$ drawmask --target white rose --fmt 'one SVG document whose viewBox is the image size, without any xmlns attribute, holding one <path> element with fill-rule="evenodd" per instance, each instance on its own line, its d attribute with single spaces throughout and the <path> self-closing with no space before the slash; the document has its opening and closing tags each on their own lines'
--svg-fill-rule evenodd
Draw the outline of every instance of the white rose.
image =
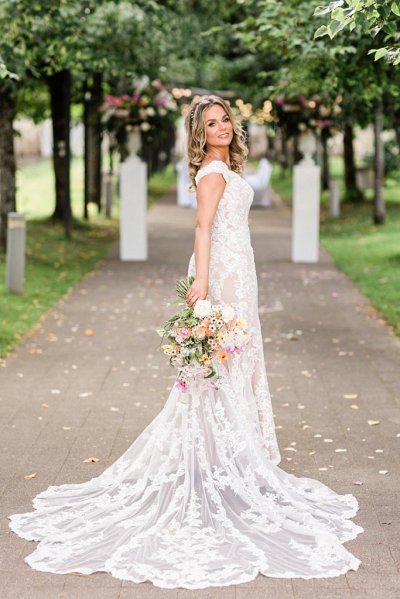
<svg viewBox="0 0 400 599">
<path fill-rule="evenodd" d="M 235 311 L 233 307 L 231 306 L 224 306 L 222 309 L 222 319 L 225 323 L 229 322 L 233 319 L 235 315 Z"/>
<path fill-rule="evenodd" d="M 211 311 L 211 304 L 209 300 L 200 300 L 200 299 L 196 301 L 194 308 L 194 313 L 197 318 L 204 318 L 210 315 Z"/>
<path fill-rule="evenodd" d="M 151 128 L 149 123 L 147 122 L 142 122 L 140 126 L 140 127 L 142 131 L 147 131 L 151 129 L 149 128 Z"/>
<path fill-rule="evenodd" d="M 145 110 L 147 110 L 147 114 L 152 117 L 156 115 L 156 113 L 155 109 L 151 106 L 150 106 Z"/>
</svg>

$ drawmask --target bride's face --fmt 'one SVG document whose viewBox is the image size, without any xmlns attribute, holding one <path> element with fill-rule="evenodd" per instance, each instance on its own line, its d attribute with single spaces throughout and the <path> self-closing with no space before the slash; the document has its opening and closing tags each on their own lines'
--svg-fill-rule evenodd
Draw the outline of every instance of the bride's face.
<svg viewBox="0 0 400 599">
<path fill-rule="evenodd" d="M 206 143 L 208 147 L 214 146 L 215 147 L 224 147 L 229 146 L 233 138 L 233 126 L 229 117 L 221 105 L 216 104 L 204 110 L 204 119 L 206 135 Z"/>
</svg>

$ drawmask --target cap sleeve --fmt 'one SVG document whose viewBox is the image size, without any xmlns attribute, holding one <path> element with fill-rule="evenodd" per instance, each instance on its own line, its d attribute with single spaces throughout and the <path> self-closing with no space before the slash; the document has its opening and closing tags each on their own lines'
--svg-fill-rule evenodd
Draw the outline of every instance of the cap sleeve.
<svg viewBox="0 0 400 599">
<path fill-rule="evenodd" d="M 222 174 L 227 184 L 230 179 L 230 170 L 226 164 L 222 161 L 213 161 L 201 168 L 200 168 L 195 177 L 196 184 L 198 184 L 201 178 L 206 175 L 213 173 L 217 173 Z"/>
</svg>

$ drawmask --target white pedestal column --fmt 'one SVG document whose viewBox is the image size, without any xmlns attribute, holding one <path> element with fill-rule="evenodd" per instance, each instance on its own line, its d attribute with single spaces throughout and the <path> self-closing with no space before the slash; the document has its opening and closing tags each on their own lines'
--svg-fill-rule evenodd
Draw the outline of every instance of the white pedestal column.
<svg viewBox="0 0 400 599">
<path fill-rule="evenodd" d="M 299 140 L 299 147 L 304 156 L 303 160 L 294 167 L 293 192 L 292 250 L 292 262 L 317 262 L 319 255 L 319 224 L 320 202 L 320 167 L 315 165 L 312 155 L 316 149 L 315 136 L 311 133 L 304 133 Z"/>
<path fill-rule="evenodd" d="M 148 255 L 147 232 L 147 165 L 139 159 L 135 153 L 131 153 L 129 157 L 121 164 L 120 171 L 120 257 L 121 261 L 143 261 L 147 259 Z"/>
<path fill-rule="evenodd" d="M 340 215 L 340 195 L 338 181 L 332 180 L 330 184 L 330 194 L 329 213 L 332 218 L 338 218 Z"/>
</svg>

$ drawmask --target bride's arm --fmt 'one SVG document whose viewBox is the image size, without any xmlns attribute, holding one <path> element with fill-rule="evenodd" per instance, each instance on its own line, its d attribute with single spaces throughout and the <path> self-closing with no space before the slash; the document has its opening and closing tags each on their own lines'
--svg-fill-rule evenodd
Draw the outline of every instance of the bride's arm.
<svg viewBox="0 0 400 599">
<path fill-rule="evenodd" d="M 206 299 L 208 291 L 209 264 L 211 241 L 211 228 L 220 199 L 224 191 L 226 183 L 223 176 L 218 173 L 211 173 L 206 175 L 200 180 L 196 190 L 197 208 L 196 212 L 195 235 L 195 243 L 194 247 L 196 271 L 196 277 L 186 296 L 187 302 L 191 307 L 199 299 Z"/>
</svg>

